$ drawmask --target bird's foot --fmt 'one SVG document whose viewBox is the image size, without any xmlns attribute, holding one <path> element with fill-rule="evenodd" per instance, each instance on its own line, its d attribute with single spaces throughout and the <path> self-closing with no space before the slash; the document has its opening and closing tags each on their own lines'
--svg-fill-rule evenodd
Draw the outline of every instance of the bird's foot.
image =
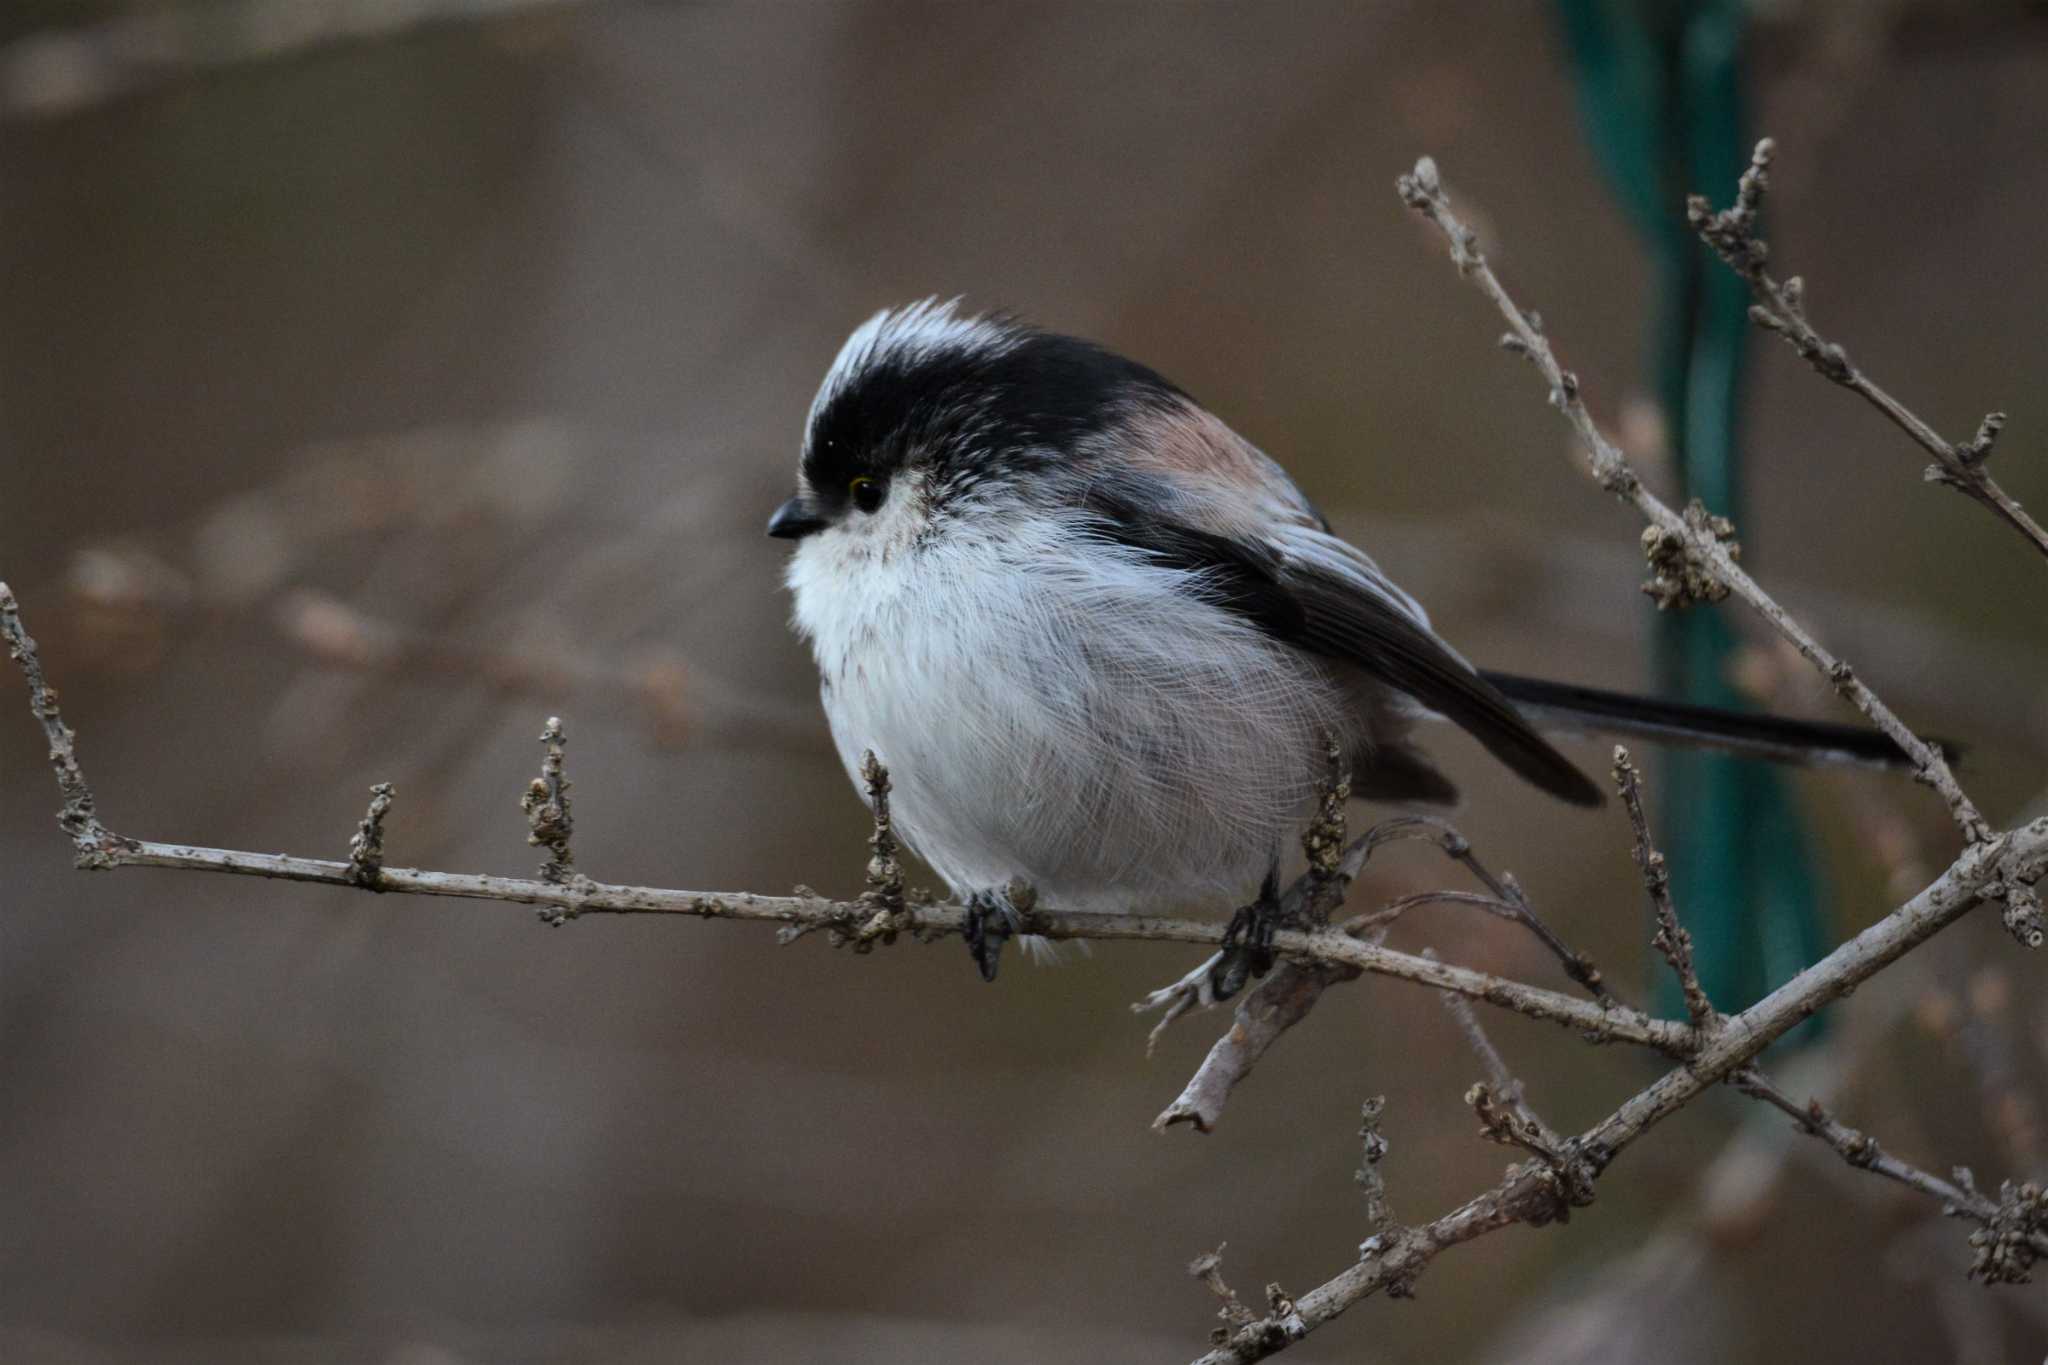
<svg viewBox="0 0 2048 1365">
<path fill-rule="evenodd" d="M 973 893 L 967 900 L 962 931 L 969 951 L 983 980 L 993 982 L 996 978 L 1003 948 L 1020 928 L 1021 917 L 1004 889 L 986 889 Z"/>
<path fill-rule="evenodd" d="M 1209 985 L 1214 1002 L 1227 1001 L 1239 993 L 1252 978 L 1264 976 L 1274 965 L 1273 936 L 1283 919 L 1276 874 L 1269 873 L 1255 901 L 1237 911 L 1225 930 L 1220 951 L 1211 962 Z"/>
<path fill-rule="evenodd" d="M 1131 1006 L 1133 1013 L 1162 1012 L 1161 1018 L 1149 1034 L 1146 1053 L 1150 1056 L 1159 1039 L 1176 1019 L 1193 1009 L 1210 1007 L 1217 1003 L 1212 975 L 1224 958 L 1222 953 L 1212 955 L 1178 980 L 1154 991 Z"/>
<path fill-rule="evenodd" d="M 1163 1012 L 1148 1041 L 1148 1055 L 1166 1029 L 1181 1015 L 1193 1009 L 1212 1007 L 1237 995 L 1252 977 L 1264 975 L 1273 966 L 1272 937 L 1282 918 L 1276 878 L 1270 875 L 1256 902 L 1237 911 L 1225 932 L 1222 948 L 1178 980 L 1151 993 L 1131 1007 L 1134 1013 Z"/>
</svg>

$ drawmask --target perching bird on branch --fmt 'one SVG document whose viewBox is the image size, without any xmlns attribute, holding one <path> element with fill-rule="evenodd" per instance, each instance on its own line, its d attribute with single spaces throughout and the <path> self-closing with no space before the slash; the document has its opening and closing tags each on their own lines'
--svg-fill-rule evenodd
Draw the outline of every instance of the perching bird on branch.
<svg viewBox="0 0 2048 1365">
<path fill-rule="evenodd" d="M 865 749 L 889 766 L 897 831 L 970 909 L 969 946 L 988 980 L 1017 921 L 1004 888 L 1020 877 L 1055 907 L 1105 911 L 1238 910 L 1217 971 L 1220 997 L 1259 967 L 1281 855 L 1301 829 L 1333 739 L 1342 747 L 1356 796 L 1389 803 L 1452 803 L 1458 792 L 1413 739 L 1417 720 L 1443 718 L 1465 729 L 1519 777 L 1574 805 L 1598 805 L 1601 791 L 1537 731 L 1537 723 L 1703 744 L 1798 761 L 1905 762 L 1877 732 L 1719 711 L 1478 671 L 1434 632 L 1425 611 L 1365 554 L 1341 539 L 1279 466 L 1159 374 L 1088 342 L 931 301 L 874 316 L 846 341 L 809 411 L 796 493 L 772 515 L 768 534 L 799 542 L 788 569 L 797 629 L 812 644 L 833 739 L 856 784 Z"/>
</svg>

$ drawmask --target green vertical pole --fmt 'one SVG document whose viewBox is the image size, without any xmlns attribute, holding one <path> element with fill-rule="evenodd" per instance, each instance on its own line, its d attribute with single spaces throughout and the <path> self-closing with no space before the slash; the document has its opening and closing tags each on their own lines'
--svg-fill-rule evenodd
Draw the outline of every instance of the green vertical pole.
<svg viewBox="0 0 2048 1365">
<path fill-rule="evenodd" d="M 1729 193 L 1748 160 L 1741 63 L 1743 5 L 1736 0 L 1558 0 L 1588 137 L 1618 197 L 1651 254 L 1657 298 L 1652 330 L 1652 369 L 1681 493 L 1742 524 L 1739 423 L 1748 336 L 1746 291 L 1738 277 L 1712 264 L 1684 219 L 1687 191 Z M 1739 1009 L 1813 960 L 1826 948 L 1820 891 L 1800 817 L 1784 775 L 1760 763 L 1678 749 L 1666 755 L 1660 779 L 1660 835 L 1671 867 L 1673 890 L 1692 930 L 1701 979 L 1718 1005 Z M 1726 619 L 1714 610 L 1661 613 L 1654 634 L 1654 675 L 1662 694 L 1720 706 L 1744 706 L 1728 675 L 1737 644 Z M 1659 973 L 1662 1009 L 1679 1009 L 1676 986 Z"/>
</svg>

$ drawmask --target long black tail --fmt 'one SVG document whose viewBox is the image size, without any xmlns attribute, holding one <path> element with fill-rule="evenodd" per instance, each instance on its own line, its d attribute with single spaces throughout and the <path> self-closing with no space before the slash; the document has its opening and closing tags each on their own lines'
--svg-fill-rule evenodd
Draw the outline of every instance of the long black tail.
<svg viewBox="0 0 2048 1365">
<path fill-rule="evenodd" d="M 1805 765 L 1850 765 L 1910 771 L 1912 760 L 1883 732 L 1860 726 L 1793 719 L 1646 697 L 1487 671 L 1482 676 L 1515 704 L 1537 728 L 1638 738 L 1660 743 L 1712 749 L 1783 763 Z M 1950 760 L 1958 756 L 1956 745 L 1934 740 Z"/>
</svg>

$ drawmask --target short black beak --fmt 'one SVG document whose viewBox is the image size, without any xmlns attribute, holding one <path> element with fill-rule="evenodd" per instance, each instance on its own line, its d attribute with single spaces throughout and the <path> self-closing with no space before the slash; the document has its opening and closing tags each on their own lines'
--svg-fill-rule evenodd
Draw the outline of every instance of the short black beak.
<svg viewBox="0 0 2048 1365">
<path fill-rule="evenodd" d="M 765 530 L 770 537 L 798 540 L 824 528 L 827 523 L 801 494 L 783 503 L 771 517 Z"/>
</svg>

